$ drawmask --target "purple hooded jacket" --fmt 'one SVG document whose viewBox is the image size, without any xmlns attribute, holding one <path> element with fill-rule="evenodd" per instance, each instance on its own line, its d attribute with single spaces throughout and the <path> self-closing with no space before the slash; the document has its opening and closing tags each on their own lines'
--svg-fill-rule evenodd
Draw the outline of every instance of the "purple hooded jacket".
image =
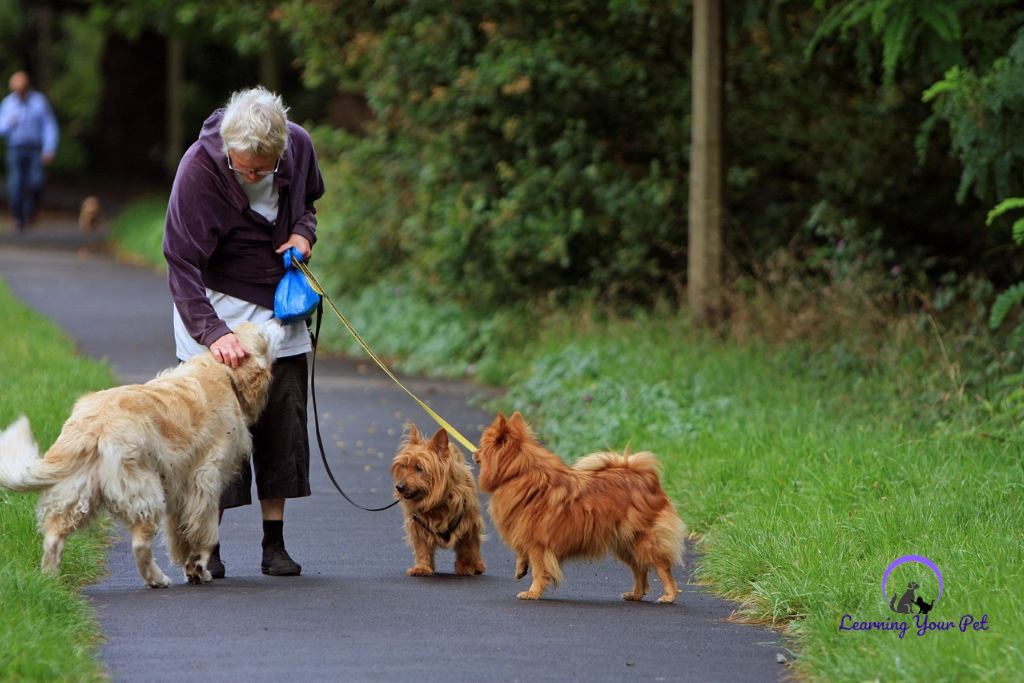
<svg viewBox="0 0 1024 683">
<path fill-rule="evenodd" d="M 272 309 L 276 287 L 284 274 L 283 257 L 274 251 L 293 234 L 298 234 L 315 244 L 316 217 L 313 202 L 324 194 L 325 188 L 310 137 L 302 127 L 290 122 L 288 146 L 276 176 L 279 192 L 278 220 L 272 224 L 251 208 L 234 172 L 229 169 L 219 130 L 224 110 L 217 110 L 206 120 L 199 138 L 186 152 L 179 164 L 172 188 L 167 211 L 163 246 L 172 298 L 190 335 L 206 347 L 232 330 L 218 316 L 206 296 L 206 288 Z"/>
</svg>

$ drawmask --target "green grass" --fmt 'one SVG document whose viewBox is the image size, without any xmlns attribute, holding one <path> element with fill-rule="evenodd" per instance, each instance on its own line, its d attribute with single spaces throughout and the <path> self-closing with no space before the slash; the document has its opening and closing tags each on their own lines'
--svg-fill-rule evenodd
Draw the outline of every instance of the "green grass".
<svg viewBox="0 0 1024 683">
<path fill-rule="evenodd" d="M 358 293 L 336 293 L 335 301 L 378 354 L 393 357 L 394 368 L 458 376 L 473 367 L 479 379 L 508 386 L 509 393 L 493 410 L 519 410 L 536 426 L 549 447 L 568 459 L 604 448 L 655 451 L 664 463 L 666 486 L 698 540 L 702 556 L 697 576 L 714 592 L 737 602 L 738 618 L 775 626 L 797 654 L 794 671 L 813 680 L 1024 680 L 1024 570 L 1024 478 L 1020 454 L 1024 446 L 1015 415 L 959 389 L 961 358 L 943 358 L 937 341 L 913 326 L 890 325 L 893 339 L 856 339 L 817 347 L 726 342 L 694 331 L 689 321 L 672 312 L 595 322 L 585 313 L 569 318 L 547 317 L 540 323 L 509 312 L 481 321 L 452 303 L 434 307 L 393 286 L 378 284 Z M 945 590 L 930 619 L 945 622 L 987 616 L 987 631 L 917 633 L 913 623 L 902 639 L 890 631 L 840 631 L 844 614 L 860 622 L 907 621 L 889 610 L 882 596 L 882 577 L 890 562 L 910 554 L 926 556 L 941 568 Z M 938 596 L 937 580 L 918 563 L 908 563 L 894 571 L 887 584 L 888 597 L 914 579 L 927 601 Z M 361 355 L 337 320 L 325 320 L 326 347 Z M 330 291 L 330 264 L 315 263 L 314 268 Z M 163 224 L 139 217 L 135 226 Z"/>
<path fill-rule="evenodd" d="M 96 657 L 102 634 L 91 609 L 78 590 L 81 585 L 95 582 L 103 573 L 106 543 L 103 529 L 98 527 L 72 535 L 66 548 L 60 577 L 43 576 L 39 568 L 43 543 L 36 526 L 35 494 L 18 494 L 0 491 L 0 588 L 0 680 L 101 680 L 104 672 Z M 37 316 L 12 297 L 4 282 L 0 279 L 0 319 L 5 320 L 5 331 L 0 337 L 0 385 L 0 428 L 6 428 L 20 413 L 30 416 L 35 437 L 43 448 L 54 441 L 76 398 L 84 392 L 112 386 L 114 374 L 105 366 L 75 357 L 74 347 L 58 328 Z"/>
<path fill-rule="evenodd" d="M 1024 674 L 1020 635 L 1024 630 L 1024 482 L 1020 454 L 1024 440 L 1001 441 L 951 430 L 915 399 L 925 368 L 830 372 L 809 352 L 725 343 L 694 334 L 685 321 L 644 319 L 585 326 L 553 326 L 501 405 L 534 420 L 551 448 L 568 459 L 602 448 L 652 450 L 662 457 L 665 484 L 685 521 L 699 537 L 703 557 L 697 575 L 717 593 L 741 603 L 741 618 L 784 628 L 799 656 L 795 666 L 800 673 L 816 680 L 1021 680 Z M 909 554 L 928 556 L 943 573 L 944 591 L 930 618 L 945 621 L 987 615 L 988 631 L 907 633 L 901 640 L 890 632 L 839 631 L 842 616 L 881 623 L 894 616 L 882 597 L 882 577 L 890 562 Z M 888 596 L 916 579 L 926 600 L 938 597 L 938 581 L 921 564 L 904 564 L 887 581 Z"/>
<path fill-rule="evenodd" d="M 138 200 L 129 205 L 115 216 L 111 224 L 110 237 L 120 255 L 162 268 L 164 264 L 162 249 L 163 231 L 168 198 L 164 196 L 154 196 Z"/>
</svg>

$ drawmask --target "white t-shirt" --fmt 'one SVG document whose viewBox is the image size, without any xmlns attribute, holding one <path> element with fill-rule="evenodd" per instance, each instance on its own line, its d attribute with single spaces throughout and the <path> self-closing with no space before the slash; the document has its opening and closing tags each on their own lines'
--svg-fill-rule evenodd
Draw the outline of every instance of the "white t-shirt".
<svg viewBox="0 0 1024 683">
<path fill-rule="evenodd" d="M 232 329 L 243 321 L 262 323 L 274 317 L 274 310 L 207 288 L 206 294 L 218 316 Z M 263 178 L 255 183 L 247 183 L 238 177 L 239 183 L 249 199 L 251 208 L 272 223 L 277 219 L 279 194 L 275 177 L 271 175 Z M 309 352 L 312 348 L 310 334 L 304 320 L 285 326 L 285 338 L 278 357 L 287 357 Z M 206 349 L 190 336 L 176 307 L 174 311 L 174 331 L 177 357 L 184 361 Z"/>
</svg>

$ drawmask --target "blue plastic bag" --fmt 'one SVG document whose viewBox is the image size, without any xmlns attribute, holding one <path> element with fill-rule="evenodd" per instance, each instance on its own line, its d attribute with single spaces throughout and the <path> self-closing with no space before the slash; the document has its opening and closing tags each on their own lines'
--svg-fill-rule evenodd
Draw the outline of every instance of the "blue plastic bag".
<svg viewBox="0 0 1024 683">
<path fill-rule="evenodd" d="M 291 264 L 293 260 L 302 262 L 301 253 L 294 247 L 287 250 L 284 254 L 284 263 L 286 271 L 276 290 L 274 305 L 275 316 L 285 325 L 309 319 L 316 310 L 320 302 L 320 296 L 312 287 L 304 274 Z"/>
</svg>

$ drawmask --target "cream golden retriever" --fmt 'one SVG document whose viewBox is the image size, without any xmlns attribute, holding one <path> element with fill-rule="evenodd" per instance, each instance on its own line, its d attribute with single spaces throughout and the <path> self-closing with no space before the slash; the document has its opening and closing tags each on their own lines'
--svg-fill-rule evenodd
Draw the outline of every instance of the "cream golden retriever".
<svg viewBox="0 0 1024 683">
<path fill-rule="evenodd" d="M 127 385 L 85 395 L 78 400 L 59 437 L 41 460 L 27 418 L 23 416 L 0 435 L 0 487 L 14 491 L 41 491 L 37 510 L 44 541 L 42 568 L 47 573 L 58 574 L 67 535 L 92 521 L 103 508 L 130 527 L 136 564 L 141 577 L 149 587 L 169 587 L 170 581 L 153 559 L 152 544 L 163 522 L 170 557 L 191 584 L 210 581 L 207 564 L 212 547 L 219 541 L 218 504 L 224 486 L 251 453 L 250 427 L 265 407 L 272 378 L 270 370 L 283 338 L 283 328 L 274 320 L 262 326 L 244 322 L 233 331 L 250 354 L 236 370 L 219 362 L 207 351 L 141 385 Z"/>
</svg>

